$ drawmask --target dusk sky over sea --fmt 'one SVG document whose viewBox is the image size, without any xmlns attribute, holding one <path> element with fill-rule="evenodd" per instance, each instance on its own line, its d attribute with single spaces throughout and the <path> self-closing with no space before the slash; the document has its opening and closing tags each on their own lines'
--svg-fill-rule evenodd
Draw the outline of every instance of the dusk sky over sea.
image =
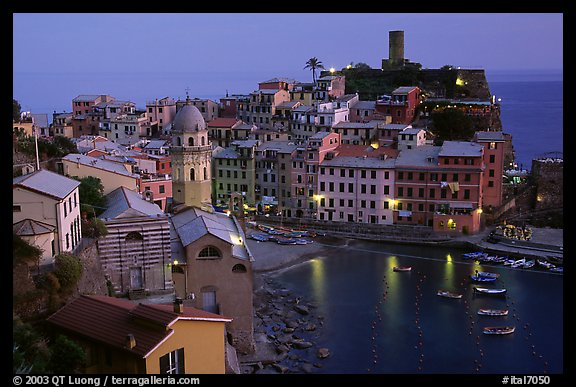
<svg viewBox="0 0 576 387">
<path fill-rule="evenodd" d="M 176 72 L 200 71 L 228 72 L 232 69 L 241 72 L 261 72 L 263 76 L 288 72 L 306 79 L 311 73 L 303 68 L 306 59 L 316 56 L 328 67 L 342 68 L 351 62 L 363 62 L 379 68 L 381 59 L 388 56 L 388 30 L 405 30 L 405 57 L 432 69 L 449 64 L 466 68 L 481 68 L 493 70 L 562 69 L 563 15 L 559 13 L 463 13 L 411 13 L 407 14 L 361 13 L 186 13 L 182 14 L 132 13 L 38 14 L 13 14 L 14 72 L 155 72 L 161 70 Z"/>
</svg>

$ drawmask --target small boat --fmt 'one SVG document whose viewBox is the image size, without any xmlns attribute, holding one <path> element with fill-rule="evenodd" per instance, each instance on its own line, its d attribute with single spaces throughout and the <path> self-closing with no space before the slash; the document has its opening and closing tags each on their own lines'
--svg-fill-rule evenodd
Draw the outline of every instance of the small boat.
<svg viewBox="0 0 576 387">
<path fill-rule="evenodd" d="M 507 258 L 502 256 L 500 256 L 496 257 L 496 258 L 491 261 L 496 264 L 503 263 L 505 262 Z"/>
<path fill-rule="evenodd" d="M 561 266 L 559 267 L 554 267 L 549 269 L 550 272 L 561 273 L 563 273 L 563 267 Z"/>
<path fill-rule="evenodd" d="M 493 282 L 497 280 L 497 278 L 496 277 L 492 277 L 478 276 L 471 275 L 470 277 L 472 281 L 479 282 Z"/>
<path fill-rule="evenodd" d="M 517 260 L 511 259 L 506 259 L 503 263 L 503 265 L 508 266 L 509 266 L 513 265 L 516 261 Z"/>
<path fill-rule="evenodd" d="M 530 261 L 526 261 L 522 266 L 523 268 L 528 269 L 534 267 L 535 263 L 535 261 L 533 260 L 528 260 Z"/>
<path fill-rule="evenodd" d="M 508 310 L 506 309 L 501 310 L 497 309 L 479 309 L 477 313 L 478 315 L 495 316 L 504 316 L 508 315 Z"/>
<path fill-rule="evenodd" d="M 464 253 L 462 255 L 463 259 L 474 259 L 479 257 L 485 254 L 482 252 L 476 251 L 478 252 L 474 252 Z"/>
<path fill-rule="evenodd" d="M 497 273 L 487 272 L 476 272 L 477 276 L 482 277 L 495 278 L 497 278 L 501 275 Z"/>
<path fill-rule="evenodd" d="M 503 295 L 508 291 L 505 289 L 496 289 L 486 288 L 474 287 L 474 291 L 478 293 L 492 295 Z"/>
<path fill-rule="evenodd" d="M 543 267 L 547 269 L 550 269 L 556 267 L 555 265 L 545 260 L 537 259 L 536 262 L 538 265 Z"/>
<path fill-rule="evenodd" d="M 459 299 L 462 298 L 462 294 L 458 294 L 448 291 L 442 290 L 438 290 L 437 295 L 440 296 L 444 297 L 449 298 Z"/>
<path fill-rule="evenodd" d="M 266 234 L 254 233 L 250 235 L 250 239 L 251 238 L 258 241 L 265 242 L 263 241 L 268 241 L 270 237 Z"/>
<path fill-rule="evenodd" d="M 277 237 L 276 241 L 278 244 L 285 245 L 294 245 L 298 243 L 296 239 L 280 237 Z"/>
<path fill-rule="evenodd" d="M 522 266 L 526 263 L 526 259 L 524 258 L 517 260 L 511 265 L 512 268 L 516 268 Z"/>
<path fill-rule="evenodd" d="M 497 327 L 486 327 L 482 330 L 484 334 L 497 335 L 511 334 L 515 331 L 515 327 L 513 326 L 499 326 Z"/>
<path fill-rule="evenodd" d="M 298 238 L 300 239 L 295 239 L 295 243 L 294 244 L 300 245 L 304 245 L 308 244 L 313 243 L 313 241 L 304 239 L 302 238 Z"/>
<path fill-rule="evenodd" d="M 408 272 L 412 270 L 412 267 L 410 266 L 400 266 L 396 267 L 397 266 L 393 267 L 393 271 L 398 272 Z"/>
</svg>

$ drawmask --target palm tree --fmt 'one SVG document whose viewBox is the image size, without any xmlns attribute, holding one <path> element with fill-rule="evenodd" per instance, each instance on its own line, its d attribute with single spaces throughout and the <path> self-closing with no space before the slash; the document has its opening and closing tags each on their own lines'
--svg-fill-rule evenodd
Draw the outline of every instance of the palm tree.
<svg viewBox="0 0 576 387">
<path fill-rule="evenodd" d="M 324 69 L 322 62 L 315 57 L 311 57 L 306 63 L 306 67 L 305 65 L 304 69 L 310 68 L 312 72 L 313 76 L 313 81 L 315 84 L 316 80 L 316 75 L 315 73 L 316 69 Z"/>
</svg>

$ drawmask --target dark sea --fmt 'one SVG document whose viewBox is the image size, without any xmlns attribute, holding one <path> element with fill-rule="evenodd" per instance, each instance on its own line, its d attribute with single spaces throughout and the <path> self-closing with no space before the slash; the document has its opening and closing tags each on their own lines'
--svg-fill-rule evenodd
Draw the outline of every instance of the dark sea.
<svg viewBox="0 0 576 387">
<path fill-rule="evenodd" d="M 15 71 L 13 75 L 13 97 L 19 101 L 23 110 L 29 110 L 35 113 L 47 113 L 51 123 L 53 112 L 71 111 L 71 100 L 81 94 L 110 94 L 121 100 L 129 100 L 135 102 L 138 108 L 144 108 L 147 101 L 168 96 L 177 99 L 185 99 L 187 88 L 192 97 L 209 98 L 217 101 L 227 93 L 234 94 L 246 94 L 258 88 L 258 83 L 273 76 L 244 72 L 239 73 L 206 72 L 202 73 L 21 73 Z M 561 72 L 541 71 L 494 71 L 486 70 L 487 77 L 492 94 L 501 99 L 501 115 L 504 131 L 512 134 L 518 165 L 531 170 L 531 159 L 549 152 L 561 152 L 563 148 L 563 80 Z M 280 74 L 276 76 L 289 76 L 289 74 Z"/>
<path fill-rule="evenodd" d="M 315 315 L 323 317 L 323 327 L 307 338 L 330 350 L 331 354 L 315 372 L 325 374 L 519 374 L 538 375 L 563 373 L 564 336 L 563 331 L 563 276 L 535 269 L 514 269 L 500 265 L 485 265 L 461 259 L 464 249 L 399 245 L 362 241 L 350 241 L 348 246 L 282 271 L 273 277 L 276 286 L 292 289 L 307 301 L 316 304 Z M 485 287 L 507 289 L 507 297 L 476 295 L 473 290 L 474 285 L 469 278 L 477 270 L 501 274 L 496 282 Z M 515 332 L 509 335 L 495 336 L 482 334 L 482 329 L 488 326 L 515 326 Z M 509 309 L 509 316 L 493 317 L 477 315 L 478 308 Z M 461 299 L 448 299 L 437 295 L 437 290 L 447 290 L 464 295 Z M 393 266 L 412 266 L 412 272 L 393 272 Z M 301 353 L 302 357 L 318 362 L 314 353 Z"/>
</svg>

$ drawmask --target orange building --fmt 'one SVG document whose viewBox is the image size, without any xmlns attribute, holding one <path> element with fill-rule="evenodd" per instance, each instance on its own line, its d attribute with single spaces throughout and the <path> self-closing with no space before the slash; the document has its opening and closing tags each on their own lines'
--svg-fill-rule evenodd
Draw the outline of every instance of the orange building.
<svg viewBox="0 0 576 387">
<path fill-rule="evenodd" d="M 232 322 L 230 318 L 189 307 L 184 307 L 181 300 L 174 301 L 174 305 L 146 304 L 137 304 L 125 299 L 103 296 L 90 296 L 82 295 L 72 301 L 48 318 L 47 322 L 79 343 L 85 351 L 87 356 L 86 373 L 141 374 L 225 374 L 225 323 Z"/>
</svg>

